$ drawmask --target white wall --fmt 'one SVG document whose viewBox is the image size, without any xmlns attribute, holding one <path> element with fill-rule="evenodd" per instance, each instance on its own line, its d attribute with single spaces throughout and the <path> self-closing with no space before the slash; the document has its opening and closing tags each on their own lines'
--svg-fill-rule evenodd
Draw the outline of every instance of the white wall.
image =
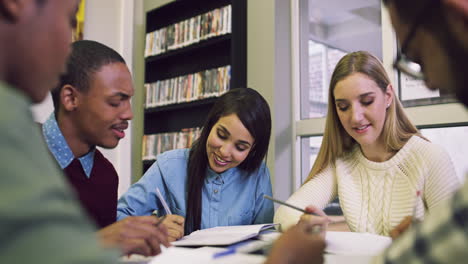
<svg viewBox="0 0 468 264">
<path fill-rule="evenodd" d="M 274 196 L 283 199 L 288 198 L 293 188 L 293 183 L 291 179 L 294 170 L 293 163 L 292 140 L 293 142 L 292 104 L 291 87 L 292 83 L 291 76 L 292 72 L 291 57 L 291 30 L 290 5 L 289 1 L 279 0 L 257 0 L 248 2 L 247 63 L 247 82 L 248 86 L 257 90 L 264 96 L 271 108 L 273 122 L 271 139 L 267 162 L 271 174 Z"/>
</svg>

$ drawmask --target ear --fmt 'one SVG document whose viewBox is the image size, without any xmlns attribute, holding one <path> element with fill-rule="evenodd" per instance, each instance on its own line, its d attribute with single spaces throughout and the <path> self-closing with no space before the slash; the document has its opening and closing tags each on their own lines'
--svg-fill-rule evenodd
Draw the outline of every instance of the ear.
<svg viewBox="0 0 468 264">
<path fill-rule="evenodd" d="M 20 17 L 22 12 L 26 6 L 26 2 L 31 2 L 31 0 L 0 0 L 0 15 L 6 20 L 11 23 L 14 23 L 19 20 Z"/>
<path fill-rule="evenodd" d="M 387 88 L 384 94 L 385 94 L 385 98 L 386 108 L 389 108 L 391 104 L 394 99 L 394 90 L 392 84 L 388 84 Z"/>
<path fill-rule="evenodd" d="M 76 88 L 71 85 L 68 85 L 68 84 L 63 86 L 60 92 L 60 103 L 65 111 L 70 112 L 75 111 L 79 104 L 79 97 L 78 99 L 79 92 Z"/>
</svg>

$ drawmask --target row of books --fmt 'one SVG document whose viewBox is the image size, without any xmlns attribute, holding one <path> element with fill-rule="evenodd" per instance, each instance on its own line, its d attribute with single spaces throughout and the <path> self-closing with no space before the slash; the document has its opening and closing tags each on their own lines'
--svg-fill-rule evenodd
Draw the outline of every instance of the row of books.
<svg viewBox="0 0 468 264">
<path fill-rule="evenodd" d="M 145 57 L 156 55 L 172 50 L 187 46 L 205 39 L 230 33 L 231 31 L 231 6 L 229 5 L 191 18 L 171 25 L 146 34 Z"/>
<path fill-rule="evenodd" d="M 155 107 L 165 105 L 192 101 L 221 95 L 228 91 L 230 87 L 230 80 L 231 78 L 230 65 L 218 68 L 217 68 L 164 80 L 162 80 L 152 83 L 148 83 L 144 85 L 146 98 L 145 99 L 145 108 Z"/>
<path fill-rule="evenodd" d="M 143 141 L 142 152 L 143 160 L 152 160 L 156 159 L 156 156 L 163 152 L 175 149 L 190 148 L 195 140 L 200 136 L 201 130 L 198 126 L 195 128 L 189 128 L 183 129 L 179 132 L 162 133 L 158 134 L 146 135 L 143 136 Z"/>
</svg>

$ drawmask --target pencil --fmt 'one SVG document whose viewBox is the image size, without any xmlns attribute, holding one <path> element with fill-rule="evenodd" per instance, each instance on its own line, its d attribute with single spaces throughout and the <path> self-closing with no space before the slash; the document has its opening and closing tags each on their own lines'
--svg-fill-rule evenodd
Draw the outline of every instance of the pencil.
<svg viewBox="0 0 468 264">
<path fill-rule="evenodd" d="M 159 220 L 155 225 L 155 227 L 157 227 L 163 222 L 166 217 L 166 215 L 163 216 L 159 218 Z M 154 213 L 153 215 L 157 217 Z"/>
<path fill-rule="evenodd" d="M 305 214 L 314 215 L 318 216 L 318 215 L 314 213 L 308 212 L 307 211 L 303 209 L 287 203 L 283 201 L 279 200 L 276 199 L 270 196 L 266 195 L 264 195 L 264 198 L 268 199 L 272 201 L 280 204 L 291 208 L 302 212 Z"/>
</svg>

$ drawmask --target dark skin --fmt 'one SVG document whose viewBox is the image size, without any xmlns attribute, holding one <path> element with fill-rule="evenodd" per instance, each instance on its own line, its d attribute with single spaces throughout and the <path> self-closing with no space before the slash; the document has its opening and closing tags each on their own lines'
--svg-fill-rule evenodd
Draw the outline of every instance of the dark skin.
<svg viewBox="0 0 468 264">
<path fill-rule="evenodd" d="M 161 224 L 157 225 L 159 219 L 154 216 L 139 216 L 137 217 L 128 217 L 104 228 L 97 232 L 98 237 L 103 247 L 118 248 L 125 254 L 139 254 L 147 256 L 153 256 L 161 253 L 160 246 L 161 244 L 169 248 L 168 235 L 167 228 Z"/>
<path fill-rule="evenodd" d="M 314 226 L 307 221 L 300 221 L 297 225 L 292 227 L 282 234 L 279 239 L 275 242 L 271 251 L 265 264 L 281 264 L 285 263 L 292 264 L 308 264 L 310 263 L 319 264 L 324 262 L 324 256 L 325 242 L 320 234 L 312 234 L 312 227 Z"/>
<path fill-rule="evenodd" d="M 407 52 L 413 60 L 417 61 L 422 65 L 423 71 L 427 78 L 425 81 L 428 88 L 439 88 L 446 91 L 450 90 L 454 90 L 459 100 L 466 106 L 468 106 L 468 90 L 466 86 L 467 80 L 465 71 L 468 58 L 468 1 L 464 0 L 441 0 L 442 8 L 440 11 L 446 18 L 443 32 L 440 32 L 440 28 L 434 28 L 430 26 L 420 27 L 412 40 Z M 410 23 L 402 18 L 395 5 L 389 0 L 388 8 L 393 26 L 400 42 L 407 37 L 410 25 Z M 407 216 L 391 233 L 392 238 L 395 239 L 406 231 L 412 225 L 411 216 Z M 417 48 L 424 45 L 431 47 L 428 52 L 423 52 Z M 430 70 L 434 65 L 446 70 Z"/>
<path fill-rule="evenodd" d="M 74 155 L 79 157 L 84 155 L 97 146 L 107 148 L 115 148 L 120 141 L 116 135 L 115 128 L 123 130 L 128 127 L 128 122 L 133 116 L 130 104 L 130 99 L 134 91 L 129 70 L 124 63 L 113 63 L 103 66 L 90 77 L 90 84 L 86 92 L 82 92 L 74 87 L 67 84 L 62 87 L 60 95 L 60 104 L 57 116 L 57 121 L 61 131 Z M 114 223 L 98 231 L 97 235 L 102 246 L 120 249 L 123 254 L 139 254 L 147 256 L 153 256 L 160 253 L 160 245 L 170 247 L 169 237 L 172 232 L 171 227 L 163 224 L 155 227 L 158 220 L 155 216 L 133 216 Z"/>
</svg>

